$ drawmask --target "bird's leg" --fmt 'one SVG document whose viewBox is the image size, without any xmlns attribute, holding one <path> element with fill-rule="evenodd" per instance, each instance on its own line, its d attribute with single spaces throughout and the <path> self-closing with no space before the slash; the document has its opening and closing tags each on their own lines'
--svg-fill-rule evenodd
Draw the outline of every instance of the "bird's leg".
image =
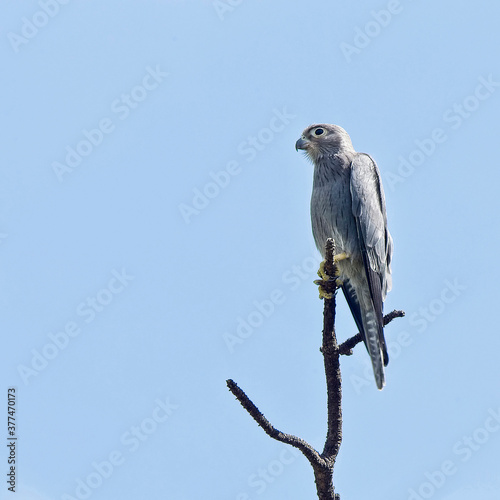
<svg viewBox="0 0 500 500">
<path fill-rule="evenodd" d="M 333 298 L 335 292 L 337 288 L 341 287 L 343 283 L 339 278 L 340 275 L 337 267 L 335 265 L 336 273 L 334 276 L 329 276 L 325 270 L 326 260 L 320 263 L 320 267 L 317 273 L 321 280 L 315 280 L 314 283 L 318 285 L 319 291 L 319 297 L 320 299 L 324 298 L 329 299 Z M 348 257 L 345 253 L 337 255 L 341 258 L 338 260 L 342 260 Z M 333 289 L 333 291 L 327 291 Z M 334 261 L 337 262 L 335 259 L 334 257 Z"/>
<path fill-rule="evenodd" d="M 347 253 L 343 252 L 342 253 L 334 255 L 334 263 L 337 263 L 341 261 L 349 258 L 349 256 Z"/>
</svg>

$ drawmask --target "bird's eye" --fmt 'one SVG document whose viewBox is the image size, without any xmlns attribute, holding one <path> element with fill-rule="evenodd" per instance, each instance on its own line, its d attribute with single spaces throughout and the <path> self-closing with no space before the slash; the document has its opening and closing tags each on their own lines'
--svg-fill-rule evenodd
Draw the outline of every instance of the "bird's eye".
<svg viewBox="0 0 500 500">
<path fill-rule="evenodd" d="M 324 132 L 325 132 L 323 128 L 316 128 L 314 131 L 314 135 L 316 136 L 320 136 L 324 134 Z"/>
</svg>

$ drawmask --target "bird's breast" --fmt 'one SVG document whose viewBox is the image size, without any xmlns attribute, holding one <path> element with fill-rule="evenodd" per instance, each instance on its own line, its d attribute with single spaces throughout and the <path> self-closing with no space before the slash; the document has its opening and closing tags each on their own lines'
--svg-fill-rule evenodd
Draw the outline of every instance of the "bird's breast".
<svg viewBox="0 0 500 500">
<path fill-rule="evenodd" d="M 336 253 L 344 252 L 351 256 L 353 260 L 357 260 L 360 256 L 357 231 L 355 219 L 352 213 L 352 202 L 350 190 L 350 179 L 348 175 L 338 175 L 325 182 L 314 182 L 311 200 L 311 212 L 312 230 L 316 245 L 323 256 L 325 243 L 328 238 L 334 238 L 336 247 Z"/>
</svg>

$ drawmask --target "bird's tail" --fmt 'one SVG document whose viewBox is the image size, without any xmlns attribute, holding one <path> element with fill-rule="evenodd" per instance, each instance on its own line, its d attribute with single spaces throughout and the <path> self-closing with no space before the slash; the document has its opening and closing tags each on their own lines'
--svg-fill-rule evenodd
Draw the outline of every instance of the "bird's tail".
<svg viewBox="0 0 500 500">
<path fill-rule="evenodd" d="M 384 362 L 384 354 L 380 339 L 380 327 L 375 309 L 372 304 L 361 304 L 361 314 L 363 326 L 365 342 L 368 352 L 370 356 L 377 387 L 380 391 L 384 387 L 385 383 Z"/>
<path fill-rule="evenodd" d="M 378 389 L 382 389 L 385 384 L 384 366 L 388 364 L 388 358 L 383 331 L 383 325 L 381 322 L 382 313 L 378 313 L 371 298 L 371 294 L 365 293 L 357 292 L 350 280 L 346 280 L 342 286 L 344 294 L 367 349 L 370 356 L 376 382 Z"/>
</svg>

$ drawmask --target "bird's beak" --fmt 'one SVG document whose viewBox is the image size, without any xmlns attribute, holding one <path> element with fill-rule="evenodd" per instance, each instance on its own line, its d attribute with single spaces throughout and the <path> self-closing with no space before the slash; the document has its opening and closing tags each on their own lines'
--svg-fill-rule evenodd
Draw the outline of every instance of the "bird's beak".
<svg viewBox="0 0 500 500">
<path fill-rule="evenodd" d="M 296 151 L 300 150 L 299 149 L 303 150 L 307 149 L 309 145 L 309 141 L 307 140 L 303 137 L 302 137 L 298 139 L 295 145 Z"/>
</svg>

